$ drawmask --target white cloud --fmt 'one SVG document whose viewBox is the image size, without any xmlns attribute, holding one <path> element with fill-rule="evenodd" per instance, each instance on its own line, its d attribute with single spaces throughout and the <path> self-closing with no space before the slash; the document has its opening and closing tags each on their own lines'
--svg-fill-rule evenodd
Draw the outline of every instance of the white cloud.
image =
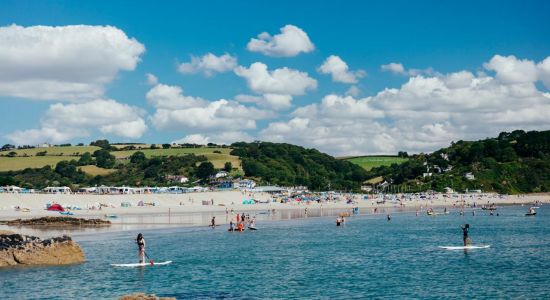
<svg viewBox="0 0 550 300">
<path fill-rule="evenodd" d="M 353 85 L 345 92 L 346 95 L 354 97 L 358 97 L 361 93 L 361 91 L 357 86 Z"/>
<path fill-rule="evenodd" d="M 191 62 L 187 63 L 183 63 L 178 66 L 178 71 L 184 74 L 189 74 L 201 72 L 206 76 L 212 76 L 216 73 L 221 73 L 230 71 L 234 69 L 237 65 L 237 59 L 227 53 L 220 56 L 217 56 L 211 53 L 208 53 L 201 57 L 191 56 Z"/>
<path fill-rule="evenodd" d="M 208 101 L 198 98 L 183 95 L 183 90 L 177 86 L 170 86 L 158 84 L 147 93 L 146 98 L 156 109 L 155 113 L 150 117 L 152 124 L 159 130 L 180 130 L 185 131 L 191 135 L 217 132 L 252 130 L 256 128 L 256 120 L 273 118 L 275 114 L 269 110 L 265 110 L 252 106 L 246 106 L 234 101 L 222 99 L 215 101 Z"/>
<path fill-rule="evenodd" d="M 390 63 L 385 65 L 381 65 L 381 70 L 385 72 L 389 72 L 394 74 L 407 76 L 428 75 L 432 76 L 436 75 L 440 75 L 441 74 L 436 74 L 432 68 L 420 69 L 409 69 L 407 70 L 402 63 L 395 63 Z"/>
<path fill-rule="evenodd" d="M 404 64 L 398 63 L 388 63 L 390 64 L 383 65 L 381 66 L 381 70 L 384 71 L 391 72 L 391 73 L 404 75 L 407 74 L 403 65 Z"/>
<path fill-rule="evenodd" d="M 257 38 L 252 38 L 247 45 L 247 50 L 254 52 L 259 52 L 265 55 L 272 56 L 277 56 L 288 57 L 295 56 L 301 53 L 301 52 L 308 53 L 314 50 L 315 46 L 310 40 L 306 32 L 305 32 L 300 28 L 293 25 L 286 25 L 280 29 L 281 33 L 273 36 L 266 32 L 259 34 Z"/>
<path fill-rule="evenodd" d="M 419 75 L 411 78 L 399 88 L 387 88 L 372 96 L 361 99 L 332 95 L 325 96 L 320 103 L 307 105 L 296 109 L 291 115 L 290 120 L 273 122 L 260 132 L 260 138 L 267 140 L 294 143 L 316 148 L 335 155 L 374 154 L 393 154 L 401 150 L 412 152 L 431 151 L 447 146 L 454 140 L 464 139 L 469 140 L 495 136 L 502 131 L 544 129 L 550 128 L 550 94 L 539 91 L 533 81 L 531 64 L 521 66 L 526 61 L 508 57 L 504 60 L 490 66 L 497 72 L 497 77 L 492 77 L 482 73 L 474 74 L 468 71 L 461 71 L 449 74 Z M 544 67 L 544 61 L 536 65 L 539 80 L 545 80 L 541 74 Z M 514 67 L 504 67 L 508 64 Z"/>
<path fill-rule="evenodd" d="M 132 139 L 141 137 L 147 129 L 145 122 L 142 117 L 144 113 L 141 109 L 120 103 L 114 100 L 109 100 L 99 99 L 83 103 L 65 104 L 59 103 L 51 105 L 41 120 L 41 128 L 19 131 L 14 132 L 8 135 L 8 138 L 18 144 L 36 144 L 42 142 L 49 142 L 56 143 L 63 142 L 78 137 L 88 137 L 96 127 L 102 134 L 111 134 L 123 138 Z"/>
<path fill-rule="evenodd" d="M 288 95 L 274 94 L 265 94 L 261 96 L 258 96 L 241 94 L 235 97 L 235 100 L 245 103 L 255 103 L 258 105 L 269 108 L 275 110 L 286 110 L 292 106 L 292 96 Z"/>
<path fill-rule="evenodd" d="M 223 132 L 211 133 L 207 135 L 199 134 L 194 134 L 188 135 L 183 138 L 173 141 L 172 143 L 182 144 L 187 143 L 203 145 L 210 143 L 220 144 L 224 144 L 228 145 L 238 141 L 244 141 L 248 142 L 254 140 L 248 133 L 240 131 L 225 131 Z"/>
<path fill-rule="evenodd" d="M 158 84 L 158 78 L 154 75 L 150 73 L 147 73 L 146 75 L 147 83 L 150 85 L 154 85 Z"/>
<path fill-rule="evenodd" d="M 546 88 L 550 89 L 550 56 L 549 56 L 538 64 L 537 63 L 537 67 L 539 72 L 539 77 L 546 87 Z"/>
<path fill-rule="evenodd" d="M 537 81 L 537 69 L 535 63 L 529 59 L 521 60 L 512 55 L 508 56 L 495 55 L 489 62 L 484 64 L 484 67 L 488 70 L 496 71 L 496 78 L 505 83 L 529 83 Z"/>
<path fill-rule="evenodd" d="M 162 109 L 181 109 L 194 107 L 201 106 L 205 105 L 206 101 L 200 98 L 189 96 L 184 96 L 182 87 L 176 86 L 171 86 L 163 84 L 156 84 L 152 89 L 147 92 L 146 97 L 147 101 L 152 105 L 157 108 Z"/>
<path fill-rule="evenodd" d="M 347 63 L 337 56 L 331 54 L 324 62 L 319 68 L 319 72 L 325 74 L 330 74 L 333 81 L 352 84 L 357 83 L 358 79 L 363 77 L 367 74 L 362 70 L 354 71 L 350 71 Z"/>
<path fill-rule="evenodd" d="M 114 80 L 119 72 L 134 70 L 142 55 L 146 48 L 135 39 L 129 37 L 120 29 L 110 26 L 92 26 L 82 25 L 53 27 L 49 26 L 37 26 L 25 27 L 13 25 L 0 28 L 0 96 L 4 96 L 43 100 L 69 100 L 74 101 L 94 99 L 103 96 L 105 84 Z"/>
<path fill-rule="evenodd" d="M 307 72 L 303 72 L 285 67 L 269 71 L 266 65 L 257 61 L 256 63 L 251 64 L 249 68 L 240 66 L 235 69 L 235 74 L 241 77 L 245 78 L 250 89 L 255 92 L 262 94 L 275 94 L 298 95 L 302 95 L 306 93 L 306 91 L 316 89 L 317 85 L 317 81 L 309 76 Z"/>
</svg>

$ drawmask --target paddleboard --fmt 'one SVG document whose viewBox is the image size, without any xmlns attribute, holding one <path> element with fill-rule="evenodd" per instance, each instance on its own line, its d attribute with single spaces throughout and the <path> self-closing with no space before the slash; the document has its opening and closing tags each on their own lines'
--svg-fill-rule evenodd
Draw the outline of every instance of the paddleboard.
<svg viewBox="0 0 550 300">
<path fill-rule="evenodd" d="M 171 261 L 166 261 L 162 262 L 155 262 L 152 264 L 149 262 L 139 263 L 121 264 L 111 264 L 111 266 L 118 267 L 141 267 L 150 266 L 163 265 L 167 265 L 173 262 Z"/>
<path fill-rule="evenodd" d="M 439 248 L 447 250 L 461 250 L 478 249 L 485 249 L 490 247 L 490 245 L 477 245 L 479 246 L 474 245 L 471 245 L 467 246 L 438 246 Z"/>
</svg>

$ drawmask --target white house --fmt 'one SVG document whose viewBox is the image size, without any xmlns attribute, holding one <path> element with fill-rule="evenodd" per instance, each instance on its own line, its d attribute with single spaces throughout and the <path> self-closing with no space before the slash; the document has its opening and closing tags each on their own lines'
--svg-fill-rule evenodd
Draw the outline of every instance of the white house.
<svg viewBox="0 0 550 300">
<path fill-rule="evenodd" d="M 252 189 L 256 186 L 256 182 L 252 180 L 248 179 L 243 179 L 238 182 L 238 187 L 242 189 Z"/>
<path fill-rule="evenodd" d="M 470 172 L 468 172 L 464 174 L 464 177 L 468 180 L 475 180 L 475 176 Z"/>
<path fill-rule="evenodd" d="M 228 172 L 224 171 L 220 171 L 216 173 L 215 178 L 223 178 L 228 176 Z"/>
</svg>

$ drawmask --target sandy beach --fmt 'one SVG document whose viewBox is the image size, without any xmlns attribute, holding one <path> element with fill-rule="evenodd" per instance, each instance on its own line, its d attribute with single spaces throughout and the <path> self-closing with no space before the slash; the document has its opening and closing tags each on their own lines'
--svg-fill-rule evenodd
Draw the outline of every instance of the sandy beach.
<svg viewBox="0 0 550 300">
<path fill-rule="evenodd" d="M 440 194 L 424 197 L 403 198 L 399 195 L 386 195 L 387 198 L 401 199 L 401 201 L 387 200 L 381 204 L 382 198 L 365 199 L 365 195 L 353 194 L 340 194 L 331 201 L 316 202 L 292 201 L 285 203 L 273 202 L 273 196 L 267 193 L 253 193 L 238 191 L 221 191 L 219 192 L 208 192 L 177 194 L 115 195 L 63 194 L 0 194 L 0 220 L 6 220 L 47 216 L 59 216 L 58 212 L 46 211 L 46 205 L 56 203 L 70 208 L 75 217 L 96 218 L 104 218 L 108 215 L 117 217 L 111 219 L 114 224 L 168 224 L 191 225 L 210 224 L 211 216 L 217 216 L 217 224 L 227 224 L 236 213 L 266 214 L 275 210 L 276 212 L 291 211 L 296 218 L 296 213 L 305 213 L 306 208 L 312 214 L 325 215 L 321 213 L 312 213 L 319 210 L 332 211 L 346 211 L 358 206 L 361 214 L 390 209 L 401 211 L 423 211 L 430 207 L 439 208 L 461 209 L 463 201 L 467 209 L 475 204 L 478 209 L 485 204 L 493 203 L 497 205 L 532 204 L 536 202 L 550 203 L 550 194 L 514 195 L 458 195 L 452 196 Z M 250 204 L 243 204 L 243 200 L 254 199 L 262 203 Z M 145 206 L 138 206 L 142 201 Z M 347 203 L 351 199 L 354 203 Z M 123 207 L 124 203 L 130 207 Z"/>
</svg>

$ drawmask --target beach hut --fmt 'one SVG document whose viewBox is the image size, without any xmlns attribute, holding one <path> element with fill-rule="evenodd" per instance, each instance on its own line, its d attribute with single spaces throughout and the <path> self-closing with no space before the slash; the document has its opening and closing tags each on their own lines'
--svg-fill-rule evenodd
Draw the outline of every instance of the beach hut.
<svg viewBox="0 0 550 300">
<path fill-rule="evenodd" d="M 46 209 L 49 211 L 55 211 L 62 212 L 66 210 L 59 204 L 53 204 Z"/>
</svg>

